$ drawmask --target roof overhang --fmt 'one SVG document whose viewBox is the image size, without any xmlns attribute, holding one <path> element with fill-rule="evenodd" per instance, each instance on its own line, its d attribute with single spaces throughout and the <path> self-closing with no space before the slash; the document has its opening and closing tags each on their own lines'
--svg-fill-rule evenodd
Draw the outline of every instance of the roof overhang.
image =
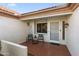
<svg viewBox="0 0 79 59">
<path fill-rule="evenodd" d="M 21 14 L 23 16 L 27 16 L 28 15 L 40 13 L 48 11 L 57 9 L 65 7 L 69 5 L 69 3 L 68 5 L 67 3 L 62 5 L 51 7 L 47 8 L 35 11 L 27 13 Z"/>
<path fill-rule="evenodd" d="M 50 17 L 53 16 L 51 17 L 55 16 L 66 15 L 72 14 L 74 10 L 78 7 L 79 7 L 79 4 L 77 3 L 70 3 L 68 4 L 63 6 L 53 7 L 40 10 L 28 13 L 22 14 L 16 14 L 16 13 L 9 10 L 3 9 L 4 8 L 0 9 L 0 15 L 3 16 L 7 16 L 21 20 L 26 20 L 38 18 L 46 17 Z"/>
<path fill-rule="evenodd" d="M 53 8 L 49 8 L 41 10 L 36 11 L 34 12 L 23 14 L 21 15 L 20 20 L 26 20 L 40 18 L 45 17 L 49 17 L 53 16 L 51 17 L 55 16 L 66 15 L 72 14 L 75 9 L 79 6 L 79 4 L 75 3 L 72 3 L 68 4 L 62 7 Z"/>
<path fill-rule="evenodd" d="M 22 20 L 28 20 L 41 18 L 53 17 L 58 16 L 63 16 L 72 15 L 73 12 L 69 12 L 67 13 L 63 13 L 50 15 L 42 16 L 37 17 L 25 18 L 20 19 Z"/>
<path fill-rule="evenodd" d="M 20 14 L 15 11 L 10 9 L 9 9 L 6 7 L 0 6 L 0 16 L 12 17 L 13 18 L 18 18 L 19 15 Z"/>
</svg>

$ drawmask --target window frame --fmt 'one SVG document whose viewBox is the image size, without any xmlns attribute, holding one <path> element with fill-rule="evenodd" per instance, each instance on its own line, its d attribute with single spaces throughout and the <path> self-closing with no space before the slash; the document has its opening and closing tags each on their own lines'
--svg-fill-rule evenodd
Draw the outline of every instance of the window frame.
<svg viewBox="0 0 79 59">
<path fill-rule="evenodd" d="M 47 32 L 47 23 L 38 23 L 36 24 L 37 28 L 36 31 L 37 29 L 37 33 L 48 33 Z M 46 25 L 46 32 L 43 31 L 45 30 L 41 29 L 41 30 L 42 31 L 38 32 L 38 24 L 40 24 L 41 26 L 42 29 L 43 28 L 42 25 L 45 25 Z"/>
</svg>

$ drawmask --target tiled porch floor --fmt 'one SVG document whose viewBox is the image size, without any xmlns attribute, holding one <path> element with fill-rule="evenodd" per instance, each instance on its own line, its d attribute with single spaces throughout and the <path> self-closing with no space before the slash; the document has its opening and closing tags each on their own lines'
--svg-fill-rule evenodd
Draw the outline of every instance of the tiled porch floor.
<svg viewBox="0 0 79 59">
<path fill-rule="evenodd" d="M 53 44 L 40 42 L 36 44 L 33 44 L 30 40 L 29 42 L 25 42 L 20 45 L 23 45 L 28 47 L 28 51 L 29 55 L 30 55 L 33 56 L 31 55 L 38 56 L 70 56 L 70 54 L 66 46 L 64 45 L 55 45 Z"/>
</svg>

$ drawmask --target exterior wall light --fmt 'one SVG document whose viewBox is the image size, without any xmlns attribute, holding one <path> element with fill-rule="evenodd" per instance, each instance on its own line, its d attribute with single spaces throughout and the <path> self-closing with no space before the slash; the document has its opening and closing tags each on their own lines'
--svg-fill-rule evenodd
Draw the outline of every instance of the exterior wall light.
<svg viewBox="0 0 79 59">
<path fill-rule="evenodd" d="M 65 23 L 65 28 L 66 28 L 70 25 L 68 23 Z"/>
</svg>

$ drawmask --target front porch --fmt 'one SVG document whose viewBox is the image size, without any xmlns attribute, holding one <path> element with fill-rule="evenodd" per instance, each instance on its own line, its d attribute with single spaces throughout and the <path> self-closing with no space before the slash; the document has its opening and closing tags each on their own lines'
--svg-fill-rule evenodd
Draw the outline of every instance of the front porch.
<svg viewBox="0 0 79 59">
<path fill-rule="evenodd" d="M 57 45 L 49 43 L 44 42 L 46 43 L 44 43 L 40 42 L 36 44 L 34 44 L 30 41 L 26 42 L 20 44 L 28 47 L 28 55 L 31 56 L 70 56 L 70 54 L 66 46 L 64 45 Z"/>
</svg>

